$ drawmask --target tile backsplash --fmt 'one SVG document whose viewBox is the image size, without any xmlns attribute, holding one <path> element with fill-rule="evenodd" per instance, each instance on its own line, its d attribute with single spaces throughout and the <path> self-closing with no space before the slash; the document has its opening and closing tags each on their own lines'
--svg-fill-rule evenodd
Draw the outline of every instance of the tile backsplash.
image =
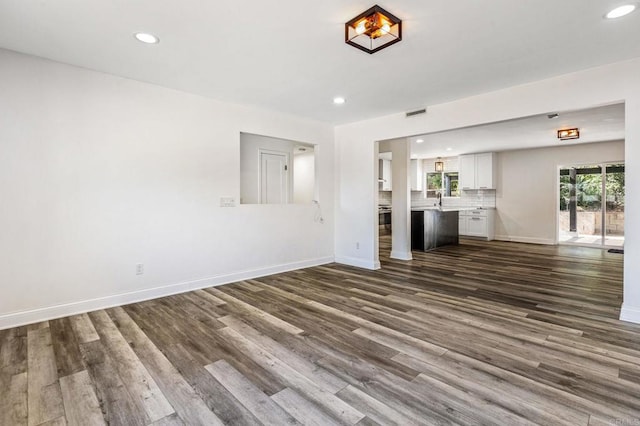
<svg viewBox="0 0 640 426">
<path fill-rule="evenodd" d="M 445 207 L 471 207 L 496 208 L 496 190 L 472 190 L 470 191 L 462 191 L 460 197 L 443 197 L 442 204 Z M 438 198 L 424 198 L 424 193 L 420 191 L 411 191 L 411 206 L 419 207 L 426 206 L 433 206 L 438 204 Z M 391 205 L 392 201 L 392 191 L 379 191 L 379 205 Z"/>
<path fill-rule="evenodd" d="M 461 196 L 459 197 L 442 197 L 442 205 L 445 207 L 471 207 L 496 208 L 496 190 L 474 190 L 472 191 L 462 191 Z M 438 198 L 424 198 L 424 194 L 421 192 L 412 192 L 411 206 L 432 206 L 438 203 Z"/>
<path fill-rule="evenodd" d="M 452 198 L 449 200 L 456 200 L 455 202 L 448 205 L 453 206 L 475 207 L 492 208 L 496 208 L 496 190 L 492 189 L 490 190 L 481 190 L 461 191 L 461 196 L 458 198 Z"/>
</svg>

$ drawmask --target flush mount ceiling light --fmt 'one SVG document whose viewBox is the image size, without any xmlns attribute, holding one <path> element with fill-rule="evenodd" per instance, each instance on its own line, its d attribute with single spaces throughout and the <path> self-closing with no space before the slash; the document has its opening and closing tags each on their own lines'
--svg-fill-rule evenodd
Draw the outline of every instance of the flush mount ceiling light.
<svg viewBox="0 0 640 426">
<path fill-rule="evenodd" d="M 605 17 L 608 19 L 614 19 L 622 17 L 632 12 L 636 9 L 636 5 L 634 4 L 626 4 L 628 5 L 624 5 L 617 7 L 606 14 Z"/>
<path fill-rule="evenodd" d="M 557 135 L 558 139 L 563 140 L 578 139 L 580 136 L 579 129 L 577 128 L 572 128 L 570 129 L 565 129 L 559 130 L 557 131 Z"/>
<path fill-rule="evenodd" d="M 148 44 L 155 44 L 159 43 L 159 38 L 153 34 L 141 32 L 138 32 L 134 34 L 134 36 L 138 41 Z"/>
<path fill-rule="evenodd" d="M 371 54 L 402 40 L 402 21 L 398 18 L 376 5 L 345 23 L 345 42 L 350 45 Z"/>
<path fill-rule="evenodd" d="M 435 161 L 435 170 L 436 172 L 440 172 L 444 171 L 444 163 L 441 159 L 441 157 L 437 157 L 439 158 Z"/>
<path fill-rule="evenodd" d="M 417 138 L 416 143 L 420 144 L 424 142 L 424 140 L 422 139 L 418 139 Z"/>
</svg>

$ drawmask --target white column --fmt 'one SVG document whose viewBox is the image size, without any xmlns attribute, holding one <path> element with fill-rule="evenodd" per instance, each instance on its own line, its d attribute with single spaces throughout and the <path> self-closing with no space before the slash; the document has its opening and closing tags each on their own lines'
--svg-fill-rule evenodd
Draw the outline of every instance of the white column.
<svg viewBox="0 0 640 426">
<path fill-rule="evenodd" d="M 627 98 L 625 105 L 625 130 L 626 134 L 625 147 L 625 212 L 624 275 L 624 287 L 623 302 L 620 319 L 631 322 L 640 323 L 640 262 L 640 223 L 638 219 L 640 215 L 640 168 L 637 163 L 640 163 L 640 123 L 638 119 L 640 115 L 640 90 L 636 89 L 637 96 Z"/>
<path fill-rule="evenodd" d="M 410 182 L 409 178 L 410 162 L 410 152 L 409 143 L 406 138 L 391 141 L 392 163 L 392 248 L 390 257 L 394 259 L 405 260 L 412 260 L 411 247 L 410 220 Z"/>
</svg>

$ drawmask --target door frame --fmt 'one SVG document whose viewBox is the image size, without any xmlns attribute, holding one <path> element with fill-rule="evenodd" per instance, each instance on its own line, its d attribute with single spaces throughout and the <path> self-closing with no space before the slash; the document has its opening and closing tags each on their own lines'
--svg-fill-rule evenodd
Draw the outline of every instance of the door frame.
<svg viewBox="0 0 640 426">
<path fill-rule="evenodd" d="M 258 151 L 258 162 L 259 166 L 258 181 L 259 194 L 258 195 L 260 202 L 260 204 L 264 204 L 262 201 L 263 190 L 262 183 L 263 170 L 262 159 L 263 154 L 268 154 L 281 156 L 285 157 L 286 174 L 285 175 L 285 199 L 283 204 L 287 204 L 290 202 L 291 194 L 291 181 L 290 177 L 292 172 L 292 167 L 290 159 L 289 151 L 281 151 L 269 149 L 259 148 Z"/>
<path fill-rule="evenodd" d="M 606 245 L 606 174 L 606 168 L 610 165 L 621 164 L 626 165 L 624 160 L 614 161 L 602 161 L 580 162 L 572 163 L 571 166 L 582 167 L 596 164 L 602 167 L 602 192 L 601 215 L 602 226 L 601 237 L 602 241 L 600 245 L 575 243 L 562 243 L 562 245 L 588 247 L 604 249 L 615 248 L 620 248 L 615 246 Z M 559 235 L 560 235 L 559 223 L 560 209 L 560 171 L 569 167 L 568 165 L 564 165 L 558 164 L 556 169 L 555 190 L 556 194 L 555 233 L 555 244 L 560 245 Z"/>
</svg>

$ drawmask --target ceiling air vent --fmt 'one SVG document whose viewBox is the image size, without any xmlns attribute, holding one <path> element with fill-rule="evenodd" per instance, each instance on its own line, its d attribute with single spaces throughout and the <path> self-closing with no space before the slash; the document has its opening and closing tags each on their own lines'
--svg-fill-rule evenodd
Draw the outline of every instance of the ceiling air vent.
<svg viewBox="0 0 640 426">
<path fill-rule="evenodd" d="M 412 117 L 418 115 L 425 114 L 426 112 L 426 108 L 422 108 L 422 109 L 406 112 L 406 116 L 407 118 Z"/>
</svg>

